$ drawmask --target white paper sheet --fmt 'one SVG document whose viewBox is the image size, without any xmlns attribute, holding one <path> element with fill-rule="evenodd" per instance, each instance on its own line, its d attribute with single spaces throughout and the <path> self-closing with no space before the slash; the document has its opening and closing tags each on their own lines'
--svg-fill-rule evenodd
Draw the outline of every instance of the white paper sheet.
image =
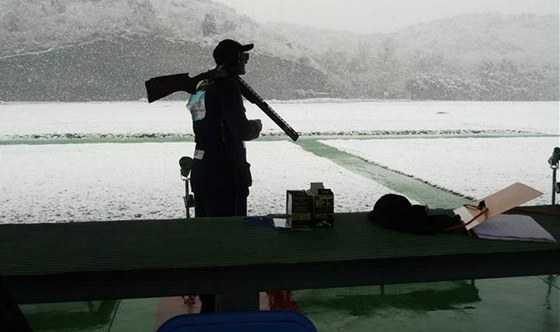
<svg viewBox="0 0 560 332">
<path fill-rule="evenodd" d="M 281 218 L 273 218 L 274 227 L 277 228 L 287 228 L 287 219 Z"/>
<path fill-rule="evenodd" d="M 524 241 L 549 242 L 557 242 L 555 238 L 532 218 L 525 215 L 516 215 L 502 214 L 493 217 L 485 222 L 478 225 L 471 230 L 480 238 L 489 239 L 509 240 Z"/>
</svg>

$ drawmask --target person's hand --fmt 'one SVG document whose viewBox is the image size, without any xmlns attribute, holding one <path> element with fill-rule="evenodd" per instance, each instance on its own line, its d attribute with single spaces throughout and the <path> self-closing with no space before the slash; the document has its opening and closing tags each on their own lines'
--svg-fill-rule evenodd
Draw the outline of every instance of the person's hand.
<svg viewBox="0 0 560 332">
<path fill-rule="evenodd" d="M 244 134 L 243 140 L 252 140 L 258 138 L 262 129 L 262 123 L 260 119 L 250 119 L 252 120 L 248 120 L 249 124 L 250 124 L 247 130 Z"/>
<path fill-rule="evenodd" d="M 258 127 L 258 132 L 260 133 L 262 129 L 262 121 L 260 119 L 257 119 L 253 120 L 256 125 L 257 129 Z"/>
</svg>

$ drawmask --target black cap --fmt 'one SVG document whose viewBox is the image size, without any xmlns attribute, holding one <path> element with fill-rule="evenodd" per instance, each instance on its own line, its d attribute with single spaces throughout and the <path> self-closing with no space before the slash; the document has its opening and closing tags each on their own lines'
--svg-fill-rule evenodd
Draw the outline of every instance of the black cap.
<svg viewBox="0 0 560 332">
<path fill-rule="evenodd" d="M 250 44 L 243 45 L 236 41 L 229 39 L 225 39 L 218 43 L 216 47 L 213 52 L 213 57 L 217 65 L 221 65 L 229 63 L 236 62 L 238 59 L 239 54 L 253 49 L 254 45 Z"/>
<path fill-rule="evenodd" d="M 443 214 L 428 215 L 426 206 L 418 205 L 412 205 L 406 197 L 396 194 L 385 194 L 375 204 L 373 209 L 368 215 L 368 219 L 376 223 L 385 228 L 401 232 L 422 235 L 428 235 L 436 233 L 461 223 L 460 217 L 456 215 L 455 216 Z"/>
</svg>

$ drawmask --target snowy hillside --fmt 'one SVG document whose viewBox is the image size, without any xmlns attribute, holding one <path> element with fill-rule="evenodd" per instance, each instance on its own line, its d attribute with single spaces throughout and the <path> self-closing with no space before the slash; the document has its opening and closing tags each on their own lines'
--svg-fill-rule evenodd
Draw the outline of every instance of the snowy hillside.
<svg viewBox="0 0 560 332">
<path fill-rule="evenodd" d="M 229 7 L 212 1 L 134 0 L 54 0 L 47 2 L 39 0 L 3 0 L 0 5 L 0 77 L 9 78 L 0 83 L 0 101 L 52 101 L 137 100 L 143 97 L 143 81 L 152 76 L 180 72 L 202 72 L 212 66 L 211 50 L 220 39 L 229 38 L 255 43 L 247 78 L 266 99 L 288 99 L 322 97 L 353 98 L 406 98 L 460 100 L 558 100 L 558 69 L 559 39 L 558 16 L 482 14 L 463 15 L 417 25 L 387 34 L 359 34 L 283 24 L 261 24 Z"/>
<path fill-rule="evenodd" d="M 0 3 L 0 43 L 4 46 L 0 51 L 0 56 L 8 56 L 60 47 L 110 36 L 118 36 L 155 35 L 178 41 L 189 41 L 203 46 L 214 47 L 217 42 L 226 37 L 247 41 L 266 46 L 255 50 L 270 54 L 301 55 L 286 45 L 283 38 L 272 30 L 264 30 L 251 18 L 237 13 L 234 9 L 212 1 L 198 0 L 180 1 L 162 0 L 55 0 L 47 2 L 39 0 L 22 1 L 16 0 L 5 0 Z M 202 28 L 206 23 L 207 29 Z"/>
</svg>

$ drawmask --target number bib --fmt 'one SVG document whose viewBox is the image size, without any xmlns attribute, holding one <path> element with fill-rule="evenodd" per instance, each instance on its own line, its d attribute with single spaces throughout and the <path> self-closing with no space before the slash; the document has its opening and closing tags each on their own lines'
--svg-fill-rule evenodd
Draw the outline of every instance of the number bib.
<svg viewBox="0 0 560 332">
<path fill-rule="evenodd" d="M 204 119 L 206 114 L 205 103 L 205 90 L 200 90 L 190 97 L 186 106 L 189 110 L 191 114 L 193 122 L 199 121 Z"/>
</svg>

